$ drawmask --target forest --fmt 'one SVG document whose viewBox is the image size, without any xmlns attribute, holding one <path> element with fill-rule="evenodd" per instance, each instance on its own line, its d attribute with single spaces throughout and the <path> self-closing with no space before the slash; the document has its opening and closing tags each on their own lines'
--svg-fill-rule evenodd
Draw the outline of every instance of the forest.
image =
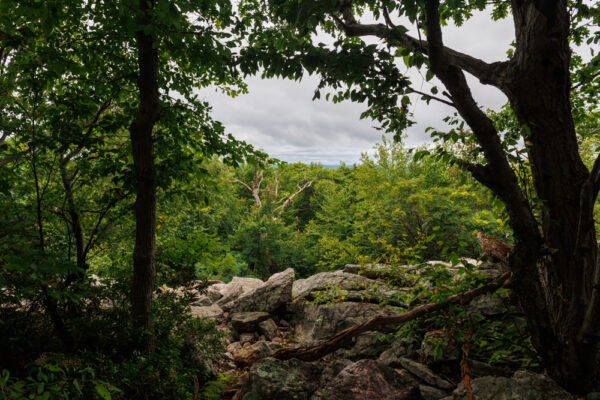
<svg viewBox="0 0 600 400">
<path fill-rule="evenodd" d="M 370 362 L 401 343 L 405 352 L 392 366 L 415 376 L 398 387 L 391 368 L 370 365 L 368 373 L 380 373 L 387 386 L 369 399 L 495 398 L 477 396 L 476 368 L 516 377 L 528 371 L 548 379 L 556 393 L 592 400 L 600 391 L 600 263 L 597 238 L 600 182 L 600 7 L 588 1 L 319 0 L 159 0 L 77 1 L 0 0 L 0 393 L 3 399 L 352 399 L 342 384 L 293 394 L 292 374 L 325 375 L 330 362 Z M 362 103 L 362 117 L 377 124 L 375 148 L 365 149 L 357 164 L 329 166 L 280 160 L 231 134 L 199 93 L 214 88 L 235 100 L 248 91 L 246 78 L 256 75 L 297 80 L 312 74 L 320 79 L 313 98 Z M 442 32 L 449 23 L 458 27 L 481 11 L 494 20 L 514 20 L 515 39 L 504 60 L 489 63 L 445 46 Z M 420 147 L 407 147 L 405 131 L 415 123 L 409 104 L 417 100 L 451 106 L 444 130 L 427 128 L 432 141 Z M 300 328 L 309 310 L 340 310 L 352 303 L 366 310 L 307 340 Z M 503 92 L 508 102 L 500 110 L 483 110 L 470 89 L 472 77 Z M 304 372 L 288 371 L 264 383 L 259 368 L 274 362 L 303 363 Z M 239 304 L 262 290 L 267 291 L 291 273 L 287 295 L 270 293 L 260 306 Z M 339 355 L 360 341 L 365 330 L 380 353 Z M 471 308 L 479 297 L 506 302 L 498 314 Z M 431 89 L 425 93 L 403 72 L 415 68 Z M 264 313 L 251 328 L 240 328 L 239 314 Z M 423 378 L 412 363 L 424 364 L 444 379 Z M 297 294 L 318 276 L 331 281 Z M 279 350 L 249 352 L 265 340 Z M 364 288 L 349 287 L 339 276 L 361 283 Z M 203 314 L 218 303 L 218 315 Z M 486 243 L 506 250 L 499 256 Z"/>
</svg>

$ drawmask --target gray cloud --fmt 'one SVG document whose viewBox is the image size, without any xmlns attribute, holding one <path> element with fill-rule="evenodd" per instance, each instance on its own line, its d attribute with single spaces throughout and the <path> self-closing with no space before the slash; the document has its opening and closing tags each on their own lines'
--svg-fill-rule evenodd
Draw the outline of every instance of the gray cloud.
<svg viewBox="0 0 600 400">
<path fill-rule="evenodd" d="M 342 161 L 351 164 L 358 161 L 361 153 L 369 150 L 381 139 L 381 132 L 375 129 L 376 123 L 358 118 L 366 106 L 347 102 L 335 104 L 322 100 L 311 101 L 318 82 L 317 77 L 306 77 L 300 82 L 287 81 L 278 79 L 262 80 L 256 76 L 247 80 L 249 93 L 233 99 L 219 93 L 206 90 L 200 94 L 213 106 L 213 117 L 224 123 L 228 131 L 277 158 L 288 161 L 321 162 L 325 164 L 336 164 Z M 449 46 L 489 62 L 505 59 L 507 50 L 514 37 L 511 21 L 506 20 L 494 23 L 484 14 L 476 16 L 460 28 L 449 26 L 444 28 L 445 43 Z M 431 138 L 424 131 L 427 126 L 444 129 L 442 118 L 453 113 L 453 108 L 433 101 L 428 105 L 414 96 L 411 110 L 417 124 L 407 129 L 406 145 L 417 146 L 428 142 Z M 469 81 L 475 98 L 483 109 L 497 109 L 506 102 L 506 98 L 496 89 L 482 85 L 469 76 Z M 427 93 L 433 84 L 424 80 L 417 70 L 406 70 L 406 74 L 410 77 L 415 88 Z"/>
</svg>

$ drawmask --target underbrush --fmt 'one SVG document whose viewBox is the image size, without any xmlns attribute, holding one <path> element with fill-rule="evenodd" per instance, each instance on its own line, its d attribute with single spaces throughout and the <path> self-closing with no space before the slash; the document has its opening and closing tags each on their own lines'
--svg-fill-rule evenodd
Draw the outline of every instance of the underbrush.
<svg viewBox="0 0 600 400">
<path fill-rule="evenodd" d="M 134 351 L 136 340 L 142 333 L 132 327 L 130 318 L 129 283 L 125 277 L 97 282 L 88 280 L 70 286 L 68 290 L 60 288 L 59 279 L 48 279 L 48 275 L 38 274 L 41 279 L 33 280 L 31 271 L 12 271 L 9 275 L 5 269 L 2 275 L 3 291 L 12 295 L 4 296 L 0 310 L 0 349 L 0 392 L 4 399 L 192 399 L 203 391 L 203 386 L 213 378 L 208 362 L 222 354 L 222 337 L 213 322 L 192 318 L 189 305 L 193 295 L 185 294 L 181 296 L 169 291 L 157 294 L 154 304 L 155 336 L 155 353 L 145 354 Z M 57 328 L 57 321 L 64 326 L 64 332 Z M 53 311 L 49 311 L 48 304 L 55 305 Z"/>
</svg>

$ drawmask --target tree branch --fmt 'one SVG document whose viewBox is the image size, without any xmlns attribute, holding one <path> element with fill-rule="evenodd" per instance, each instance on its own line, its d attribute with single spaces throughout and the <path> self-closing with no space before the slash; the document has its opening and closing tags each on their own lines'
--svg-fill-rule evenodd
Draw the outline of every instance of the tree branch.
<svg viewBox="0 0 600 400">
<path fill-rule="evenodd" d="M 456 108 L 455 104 L 453 102 L 449 101 L 443 99 L 426 93 L 416 90 L 411 87 L 407 87 L 412 93 L 419 94 L 430 99 L 435 100 L 442 103 L 452 107 Z"/>
<path fill-rule="evenodd" d="M 438 303 L 430 303 L 419 306 L 405 313 L 389 315 L 377 315 L 362 323 L 341 331 L 328 340 L 316 346 L 303 348 L 287 348 L 277 351 L 274 355 L 275 358 L 284 360 L 292 358 L 296 358 L 306 361 L 312 361 L 317 360 L 328 354 L 329 354 L 340 348 L 348 346 L 352 343 L 352 339 L 362 333 L 380 328 L 387 325 L 394 325 L 398 326 L 426 315 L 447 308 L 453 304 L 465 304 L 479 296 L 509 284 L 508 279 L 511 273 L 507 272 L 492 280 L 486 284 L 478 288 L 455 294 Z"/>
<path fill-rule="evenodd" d="M 237 183 L 243 186 L 251 193 L 252 193 L 252 189 L 249 185 L 244 182 L 243 182 L 236 178 L 234 178 L 233 181 L 235 183 Z"/>
<path fill-rule="evenodd" d="M 286 207 L 293 201 L 295 197 L 305 190 L 310 187 L 315 180 L 316 178 L 305 183 L 303 186 L 297 185 L 298 189 L 297 191 L 290 196 L 283 202 L 281 206 L 277 207 L 274 211 L 280 209 L 279 214 L 280 215 L 282 214 L 285 208 Z"/>
<path fill-rule="evenodd" d="M 355 37 L 368 36 L 374 36 L 387 41 L 393 45 L 398 45 L 426 55 L 430 54 L 429 46 L 427 42 L 413 37 L 405 33 L 403 27 L 397 27 L 392 22 L 386 9 L 384 9 L 384 18 L 387 24 L 362 24 L 357 21 L 353 13 L 351 0 L 345 0 L 340 3 L 340 11 L 342 15 L 343 21 L 334 16 L 338 22 L 338 26 L 345 31 L 346 35 Z M 479 79 L 482 84 L 490 84 L 502 90 L 506 87 L 506 82 L 508 78 L 506 71 L 510 62 L 495 62 L 490 64 L 471 56 L 457 51 L 447 47 L 442 47 L 450 64 L 467 72 Z"/>
<path fill-rule="evenodd" d="M 473 97 L 462 70 L 451 63 L 452 57 L 443 43 L 439 12 L 439 0 L 427 0 L 426 5 L 426 18 L 427 38 L 431 68 L 434 73 L 442 82 L 450 94 L 458 112 L 470 127 L 483 151 L 488 164 L 484 167 L 471 167 L 474 176 L 492 190 L 505 204 L 510 217 L 512 227 L 516 236 L 537 239 L 540 235 L 538 230 L 537 223 L 529 205 L 520 188 L 514 173 L 508 162 L 498 134 L 492 122 L 478 106 Z"/>
</svg>

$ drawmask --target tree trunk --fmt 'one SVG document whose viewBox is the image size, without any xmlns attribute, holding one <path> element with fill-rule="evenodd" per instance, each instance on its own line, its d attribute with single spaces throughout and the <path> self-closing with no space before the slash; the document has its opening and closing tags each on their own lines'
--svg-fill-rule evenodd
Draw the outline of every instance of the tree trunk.
<svg viewBox="0 0 600 400">
<path fill-rule="evenodd" d="M 480 80 L 494 84 L 506 94 L 523 130 L 523 137 L 528 153 L 541 215 L 535 217 L 517 184 L 495 127 L 474 101 L 463 72 L 456 64 L 456 56 L 443 46 L 438 0 L 427 0 L 426 12 L 428 52 L 432 70 L 445 85 L 459 113 L 472 129 L 485 155 L 487 165 L 465 163 L 476 179 L 491 189 L 506 205 L 515 241 L 509 263 L 513 278 L 513 292 L 525 313 L 533 343 L 543 360 L 548 373 L 571 392 L 582 393 L 600 389 L 599 349 L 600 331 L 597 324 L 600 313 L 600 274 L 592 208 L 598 192 L 598 179 L 588 171 L 580 157 L 570 101 L 570 22 L 566 1 L 538 1 L 512 0 L 516 39 L 515 57 L 505 63 L 487 64 L 480 70 L 471 66 L 469 71 L 480 75 Z M 596 176 L 600 170 L 600 161 L 594 168 Z M 490 70 L 495 79 L 488 79 Z"/>
<path fill-rule="evenodd" d="M 72 186 L 72 180 L 68 175 L 64 160 L 61 160 L 60 171 L 61 178 L 63 185 L 68 206 L 68 210 L 70 218 L 69 224 L 70 223 L 75 241 L 76 253 L 76 266 L 82 270 L 86 270 L 84 238 L 80 215 L 74 197 Z M 82 273 L 78 270 L 76 277 L 69 279 L 71 280 L 77 277 L 83 277 Z"/>
<path fill-rule="evenodd" d="M 583 392 L 598 388 L 599 377 L 594 365 L 599 359 L 598 336 L 581 335 L 585 319 L 590 306 L 597 260 L 597 249 L 593 215 L 593 201 L 586 200 L 585 186 L 590 174 L 580 158 L 570 102 L 570 75 L 569 18 L 565 1 L 549 2 L 544 5 L 514 1 L 515 30 L 518 44 L 512 68 L 513 76 L 505 91 L 519 122 L 526 130 L 524 138 L 528 151 L 536 192 L 541 204 L 541 230 L 543 242 L 541 248 L 526 250 L 529 254 L 525 263 L 518 256 L 513 259 L 512 269 L 515 274 L 515 293 L 526 313 L 536 347 L 545 361 L 549 374 L 564 386 L 572 391 Z M 524 271 L 536 272 L 537 281 L 526 278 L 532 274 Z"/>
<path fill-rule="evenodd" d="M 133 321 L 135 326 L 143 331 L 138 344 L 140 350 L 151 353 L 154 349 L 154 325 L 152 315 L 152 298 L 156 272 L 155 261 L 156 177 L 152 148 L 153 144 L 152 133 L 155 124 L 159 117 L 158 62 L 158 52 L 154 45 L 154 39 L 143 29 L 151 23 L 150 15 L 154 5 L 154 1 L 139 0 L 139 8 L 136 22 L 140 28 L 136 34 L 136 42 L 139 66 L 138 85 L 140 103 L 136 117 L 129 128 L 132 147 L 137 193 L 135 204 L 136 228 L 135 246 L 133 256 L 133 278 L 131 296 Z"/>
</svg>

